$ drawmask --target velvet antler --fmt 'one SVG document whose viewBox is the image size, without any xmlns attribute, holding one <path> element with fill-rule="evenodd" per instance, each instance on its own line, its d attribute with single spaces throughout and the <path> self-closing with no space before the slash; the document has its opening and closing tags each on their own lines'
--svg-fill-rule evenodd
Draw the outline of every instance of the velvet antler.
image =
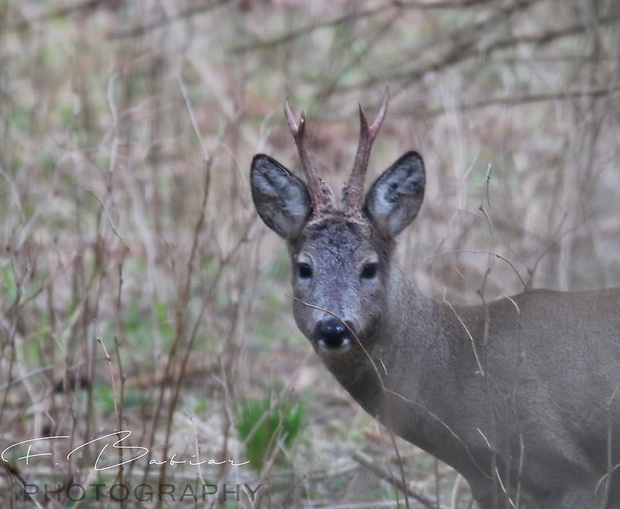
<svg viewBox="0 0 620 509">
<path fill-rule="evenodd" d="M 380 129 L 386 114 L 387 110 L 389 95 L 389 89 L 386 87 L 379 110 L 370 127 L 361 104 L 359 105 L 360 121 L 360 138 L 353 168 L 349 179 L 343 190 L 343 199 L 345 210 L 348 214 L 355 216 L 361 214 L 364 196 L 364 181 L 370 154 L 373 143 Z"/>
<path fill-rule="evenodd" d="M 299 122 L 298 123 L 290 107 L 287 99 L 284 106 L 285 116 L 291 132 L 294 138 L 298 150 L 305 176 L 307 185 L 309 189 L 314 217 L 318 219 L 323 211 L 327 209 L 332 205 L 333 199 L 331 191 L 318 175 L 311 155 L 306 145 L 307 141 L 305 127 L 305 114 L 302 110 Z"/>
</svg>

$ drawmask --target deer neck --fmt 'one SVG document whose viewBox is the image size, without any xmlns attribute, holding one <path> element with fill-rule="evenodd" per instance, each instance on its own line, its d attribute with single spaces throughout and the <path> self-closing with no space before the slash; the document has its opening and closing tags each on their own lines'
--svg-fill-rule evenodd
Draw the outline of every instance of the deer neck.
<svg viewBox="0 0 620 509">
<path fill-rule="evenodd" d="M 396 268 L 391 276 L 387 310 L 376 329 L 365 341 L 365 349 L 357 347 L 341 356 L 322 356 L 324 363 L 353 398 L 371 415 L 377 418 L 407 440 L 440 457 L 444 456 L 432 445 L 450 438 L 450 424 L 456 397 L 451 392 L 457 382 L 457 364 L 463 343 L 462 328 L 458 323 L 454 311 L 447 305 L 441 304 L 424 296 Z"/>
<path fill-rule="evenodd" d="M 451 368 L 454 351 L 460 340 L 447 331 L 454 330 L 452 314 L 449 308 L 424 296 L 403 276 L 399 269 L 394 269 L 391 276 L 386 311 L 372 332 L 363 342 L 363 348 L 358 346 L 343 355 L 324 355 L 319 352 L 325 365 L 352 396 L 372 415 L 380 415 L 386 394 L 395 393 L 402 397 L 403 403 L 411 410 L 405 400 L 415 401 L 423 406 L 431 404 L 437 390 L 449 383 L 453 377 Z M 420 410 L 420 415 L 427 413 Z"/>
</svg>

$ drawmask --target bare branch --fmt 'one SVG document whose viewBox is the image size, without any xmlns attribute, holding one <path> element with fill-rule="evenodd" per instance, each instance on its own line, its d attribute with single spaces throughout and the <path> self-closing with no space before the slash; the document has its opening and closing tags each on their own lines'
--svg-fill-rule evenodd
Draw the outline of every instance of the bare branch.
<svg viewBox="0 0 620 509">
<path fill-rule="evenodd" d="M 614 87 L 598 87 L 590 89 L 572 90 L 562 90 L 555 92 L 532 94 L 512 95 L 508 96 L 492 97 L 464 104 L 459 106 L 459 111 L 469 111 L 494 106 L 517 106 L 540 102 L 544 102 L 560 100 L 570 100 L 582 97 L 599 98 L 610 96 L 620 92 L 620 86 Z M 447 110 L 443 107 L 437 107 L 425 111 L 419 109 L 415 110 L 415 114 L 419 117 L 428 118 L 443 115 Z M 404 111 L 400 113 L 405 117 L 412 114 L 412 111 Z"/>
<path fill-rule="evenodd" d="M 242 53 L 249 50 L 272 48 L 290 42 L 324 28 L 327 28 L 373 16 L 394 7 L 390 3 L 369 9 L 351 12 L 337 18 L 320 22 L 313 23 L 305 27 L 303 27 L 293 32 L 289 32 L 277 37 L 263 41 L 253 41 L 232 47 L 230 53 Z"/>
<path fill-rule="evenodd" d="M 429 496 L 412 488 L 404 483 L 401 479 L 394 477 L 390 471 L 384 467 L 375 463 L 371 458 L 358 451 L 354 451 L 351 456 L 355 461 L 381 479 L 387 482 L 404 493 L 416 500 L 425 507 L 432 509 L 436 509 L 438 506 L 436 502 Z M 445 509 L 445 506 L 441 505 L 441 509 Z"/>
</svg>

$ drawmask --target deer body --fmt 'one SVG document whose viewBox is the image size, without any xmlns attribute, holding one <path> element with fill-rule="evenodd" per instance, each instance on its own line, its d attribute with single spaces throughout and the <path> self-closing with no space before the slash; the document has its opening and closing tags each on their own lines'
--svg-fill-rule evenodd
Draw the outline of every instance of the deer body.
<svg viewBox="0 0 620 509">
<path fill-rule="evenodd" d="M 426 298 L 403 275 L 393 259 L 395 238 L 417 215 L 424 193 L 425 175 L 422 160 L 414 151 L 404 155 L 378 178 L 364 199 L 363 178 L 371 146 L 387 108 L 387 93 L 378 116 L 370 127 L 361 108 L 362 132 L 355 168 L 343 194 L 344 208 L 335 208 L 328 188 L 317 176 L 304 144 L 304 116 L 298 125 L 286 105 L 286 114 L 305 167 L 307 185 L 270 157 L 258 154 L 252 163 L 251 182 L 255 205 L 263 221 L 287 241 L 293 266 L 294 314 L 297 324 L 332 374 L 364 409 L 404 438 L 450 465 L 465 477 L 480 508 L 567 509 L 620 508 L 620 479 L 613 473 L 620 460 L 620 289 L 571 293 L 532 291 L 481 306 L 455 307 Z"/>
<path fill-rule="evenodd" d="M 399 435 L 452 466 L 466 478 L 482 508 L 510 507 L 500 496 L 495 502 L 493 494 L 503 492 L 495 476 L 500 477 L 507 490 L 521 493 L 521 507 L 548 509 L 569 509 L 606 507 L 595 501 L 595 488 L 607 473 L 607 429 L 620 430 L 619 403 L 613 404 L 620 377 L 617 361 L 620 357 L 619 325 L 610 323 L 608 316 L 620 316 L 620 291 L 569 293 L 535 291 L 488 304 L 488 319 L 484 307 L 454 309 L 423 298 L 408 282 L 403 282 L 384 319 L 396 325 L 381 329 L 391 341 L 376 339 L 377 346 L 367 349 L 372 363 L 363 351 L 352 351 L 349 358 L 334 356 L 315 347 L 323 362 L 345 388 L 368 413 L 379 418 Z M 611 455 L 616 464 L 620 455 L 620 439 L 615 438 Z M 597 331 L 577 339 L 572 332 L 578 327 Z M 485 320 L 489 322 L 488 342 L 486 348 L 482 343 Z M 593 312 L 575 315 L 574 310 L 580 308 Z M 551 318 L 546 310 L 552 302 L 554 314 Z M 615 498 L 609 507 L 618 507 L 620 500 Z M 416 311 L 402 304 L 414 302 Z M 542 321 L 547 328 L 531 326 Z M 607 405 L 612 400 L 610 415 Z"/>
</svg>

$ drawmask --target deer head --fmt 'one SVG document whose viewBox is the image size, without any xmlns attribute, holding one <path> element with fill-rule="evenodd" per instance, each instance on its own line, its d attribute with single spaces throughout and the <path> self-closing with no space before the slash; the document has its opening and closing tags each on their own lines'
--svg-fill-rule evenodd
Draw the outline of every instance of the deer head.
<svg viewBox="0 0 620 509">
<path fill-rule="evenodd" d="M 388 94 L 386 89 L 378 114 L 370 125 L 363 110 L 359 107 L 361 128 L 359 143 L 352 172 L 342 191 L 342 206 L 337 206 L 331 191 L 318 175 L 307 145 L 305 114 L 297 121 L 286 101 L 284 109 L 287 121 L 297 146 L 305 176 L 305 183 L 274 159 L 261 153 L 253 158 L 251 169 L 251 188 L 255 206 L 263 222 L 287 242 L 292 263 L 292 284 L 294 292 L 294 314 L 298 327 L 322 355 L 342 353 L 361 344 L 366 348 L 370 347 L 385 318 L 392 270 L 392 258 L 396 237 L 416 216 L 422 203 L 425 185 L 425 173 L 422 159 L 418 153 L 412 151 L 404 154 L 377 179 L 364 197 L 364 181 L 372 145 L 379 131 L 387 110 Z"/>
</svg>

